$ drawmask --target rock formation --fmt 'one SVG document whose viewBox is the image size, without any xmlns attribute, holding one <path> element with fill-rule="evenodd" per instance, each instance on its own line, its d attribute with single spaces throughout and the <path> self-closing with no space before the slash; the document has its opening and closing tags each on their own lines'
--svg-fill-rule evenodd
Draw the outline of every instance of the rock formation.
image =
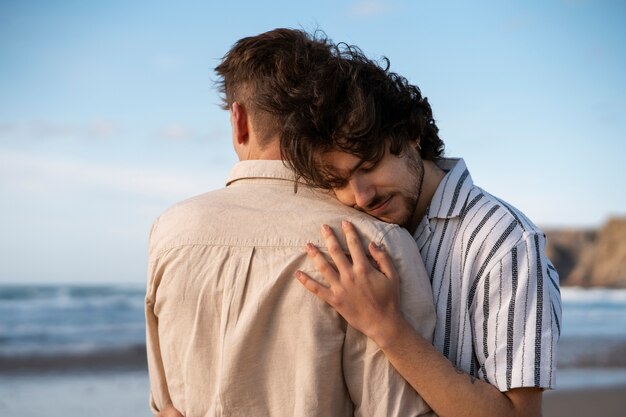
<svg viewBox="0 0 626 417">
<path fill-rule="evenodd" d="M 548 256 L 554 264 L 560 276 L 561 285 L 566 285 L 616 287 L 626 287 L 626 218 L 612 218 L 602 228 L 596 231 L 592 230 L 546 230 L 548 244 L 546 249 Z"/>
</svg>

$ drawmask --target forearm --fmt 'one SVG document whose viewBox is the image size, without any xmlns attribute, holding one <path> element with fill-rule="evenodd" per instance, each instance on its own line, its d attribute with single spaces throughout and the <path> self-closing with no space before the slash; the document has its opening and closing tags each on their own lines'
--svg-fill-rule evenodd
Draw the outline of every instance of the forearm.
<svg viewBox="0 0 626 417">
<path fill-rule="evenodd" d="M 422 397 L 440 417 L 468 417 L 472 416 L 483 417 L 493 416 L 498 417 L 528 417 L 541 415 L 541 390 L 532 388 L 518 389 L 503 393 L 494 386 L 469 375 L 458 369 L 405 321 L 400 321 L 391 326 L 382 339 L 375 340 L 395 368 Z"/>
<path fill-rule="evenodd" d="M 370 255 L 376 262 L 379 269 L 373 268 L 371 263 L 366 257 L 355 229 L 349 222 L 344 222 L 343 227 L 352 259 L 347 259 L 332 231 L 326 227 L 323 232 L 331 256 L 338 269 L 333 268 L 314 246 L 310 244 L 305 248 L 326 282 L 324 286 L 300 270 L 296 275 L 301 283 L 310 291 L 333 307 L 354 327 L 370 338 L 380 347 L 394 367 L 440 417 L 472 416 L 487 417 L 536 417 L 541 415 L 542 388 L 515 388 L 503 393 L 497 388 L 458 370 L 406 321 L 400 302 L 400 282 L 399 275 L 388 254 L 377 245 L 370 243 L 368 247 Z M 400 270 L 402 276 L 428 279 L 422 275 Z M 409 317 L 419 318 L 423 316 L 413 314 Z M 410 255 L 399 258 L 410 259 Z"/>
</svg>

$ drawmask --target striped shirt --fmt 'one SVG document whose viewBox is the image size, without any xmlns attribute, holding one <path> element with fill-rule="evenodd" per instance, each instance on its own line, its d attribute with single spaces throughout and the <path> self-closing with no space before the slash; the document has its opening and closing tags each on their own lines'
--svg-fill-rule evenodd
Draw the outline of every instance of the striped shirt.
<svg viewBox="0 0 626 417">
<path fill-rule="evenodd" d="M 431 279 L 437 319 L 433 343 L 458 368 L 491 384 L 504 391 L 519 387 L 554 388 L 557 353 L 557 343 L 560 334 L 561 306 L 558 274 L 545 254 L 545 235 L 517 209 L 475 186 L 462 159 L 442 159 L 437 163 L 447 174 L 434 194 L 431 203 L 414 236 Z"/>
</svg>

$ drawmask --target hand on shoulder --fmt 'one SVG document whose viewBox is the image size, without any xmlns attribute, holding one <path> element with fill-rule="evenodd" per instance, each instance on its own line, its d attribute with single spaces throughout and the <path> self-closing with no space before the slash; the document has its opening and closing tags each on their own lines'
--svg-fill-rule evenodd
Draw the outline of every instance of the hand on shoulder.
<svg viewBox="0 0 626 417">
<path fill-rule="evenodd" d="M 182 413 L 180 413 L 171 403 L 167 404 L 160 412 L 154 417 L 184 417 Z"/>
</svg>

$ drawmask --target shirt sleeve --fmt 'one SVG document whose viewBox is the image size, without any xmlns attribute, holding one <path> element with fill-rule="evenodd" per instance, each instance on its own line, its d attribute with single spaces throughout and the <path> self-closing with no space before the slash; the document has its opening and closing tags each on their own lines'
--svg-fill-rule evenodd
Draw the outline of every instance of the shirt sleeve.
<svg viewBox="0 0 626 417">
<path fill-rule="evenodd" d="M 375 343 L 348 325 L 344 346 L 343 363 L 346 382 L 354 407 L 354 416 L 434 416 L 430 408 L 415 391 L 395 370 Z M 429 279 L 414 241 L 409 234 L 397 227 L 393 227 L 375 242 L 383 245 L 390 254 L 401 278 L 401 306 L 408 320 L 427 340 L 432 340 L 435 320 L 435 314 Z"/>
<path fill-rule="evenodd" d="M 476 353 L 478 377 L 496 386 L 502 391 L 520 387 L 554 388 L 557 357 L 557 342 L 560 336 L 561 304 L 558 274 L 545 254 L 545 236 L 539 232 L 527 234 L 503 255 L 482 279 L 476 292 L 477 296 L 471 312 L 474 334 L 474 349 Z"/>
<path fill-rule="evenodd" d="M 158 221 L 155 221 L 150 236 L 150 249 L 148 267 L 148 279 L 146 291 L 145 306 L 146 330 L 146 344 L 149 376 L 150 378 L 150 409 L 154 415 L 167 404 L 171 402 L 167 386 L 167 382 L 162 360 L 159 340 L 158 319 L 155 313 L 154 309 L 156 293 L 160 279 L 158 264 L 158 260 L 154 255 L 152 248 L 153 239 L 157 228 Z"/>
</svg>

